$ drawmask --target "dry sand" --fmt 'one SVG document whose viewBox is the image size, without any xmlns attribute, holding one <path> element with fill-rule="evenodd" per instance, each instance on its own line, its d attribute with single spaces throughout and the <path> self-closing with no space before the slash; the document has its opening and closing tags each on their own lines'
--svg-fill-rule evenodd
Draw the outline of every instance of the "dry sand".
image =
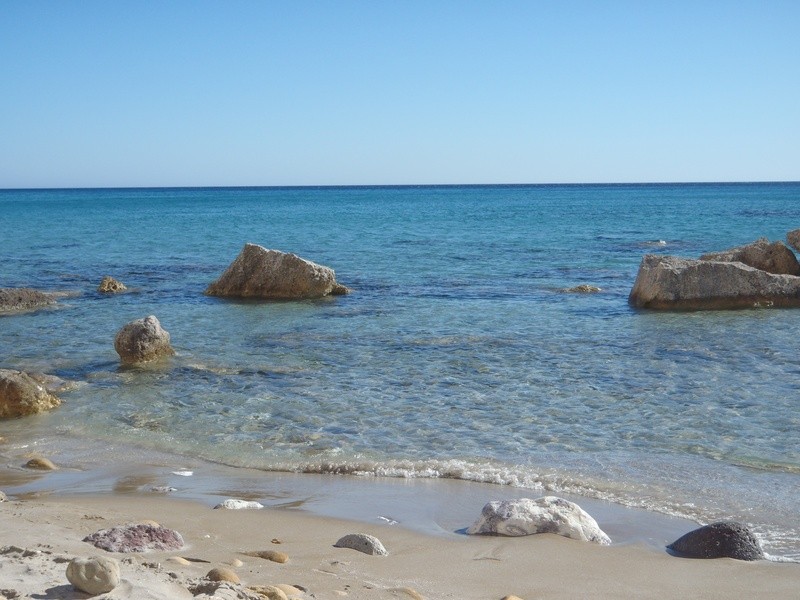
<svg viewBox="0 0 800 600">
<path fill-rule="evenodd" d="M 186 588 L 216 566 L 232 567 L 244 586 L 287 584 L 298 587 L 297 598 L 336 599 L 500 599 L 512 594 L 524 600 L 539 598 L 800 598 L 800 564 L 762 561 L 750 563 L 728 559 L 708 560 L 679 559 L 645 545 L 603 547 L 546 534 L 517 538 L 462 536 L 431 536 L 389 524 L 368 524 L 319 516 L 294 509 L 268 507 L 261 510 L 215 510 L 208 504 L 166 497 L 110 494 L 97 496 L 35 497 L 0 503 L 0 548 L 0 598 L 81 599 L 90 597 L 74 590 L 65 577 L 66 566 L 71 558 L 98 555 L 114 556 L 120 561 L 122 581 L 114 591 L 94 598 L 170 599 L 193 598 Z M 107 553 L 80 540 L 101 529 L 150 519 L 182 533 L 187 546 L 181 551 L 122 555 Z M 378 536 L 390 555 L 374 556 L 332 546 L 342 536 L 356 531 Z M 290 557 L 284 565 L 242 553 L 261 550 L 279 550 Z M 218 598 L 247 598 L 242 592 L 219 590 Z M 184 565 L 170 558 L 177 556 L 193 560 Z"/>
</svg>

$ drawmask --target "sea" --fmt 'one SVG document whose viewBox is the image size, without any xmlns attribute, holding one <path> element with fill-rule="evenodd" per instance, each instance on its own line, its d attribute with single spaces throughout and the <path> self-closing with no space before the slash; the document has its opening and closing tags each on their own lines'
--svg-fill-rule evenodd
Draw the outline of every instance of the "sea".
<svg viewBox="0 0 800 600">
<path fill-rule="evenodd" d="M 206 483 L 221 495 L 231 491 L 288 505 L 301 501 L 267 488 L 292 479 L 306 498 L 371 496 L 413 503 L 416 496 L 504 498 L 558 495 L 610 509 L 617 522 L 634 513 L 704 524 L 729 518 L 749 524 L 772 558 L 800 560 L 800 310 L 759 308 L 733 311 L 664 312 L 633 309 L 627 302 L 642 256 L 651 253 L 691 257 L 748 243 L 762 236 L 778 241 L 800 226 L 800 183 L 536 185 L 0 190 L 0 287 L 26 287 L 66 293 L 53 308 L 0 317 L 0 368 L 47 373 L 71 382 L 60 407 L 44 415 L 0 422 L 5 493 L 49 493 L 99 489 L 108 465 L 130 465 L 115 487 L 142 490 L 152 479 L 136 479 L 135 465 L 146 465 L 167 492 Z M 333 268 L 350 295 L 303 301 L 238 301 L 206 296 L 204 291 L 238 255 L 246 242 L 281 250 Z M 141 368 L 120 366 L 113 337 L 124 324 L 154 314 L 169 333 L 176 356 Z M 58 475 L 30 475 L 22 466 L 31 451 L 46 455 L 61 467 Z M 125 283 L 127 292 L 108 296 L 95 291 L 106 274 Z M 241 483 L 199 477 L 218 468 Z M 358 480 L 358 495 L 341 491 L 345 481 Z M 573 291 L 583 284 L 600 289 L 589 294 Z"/>
</svg>

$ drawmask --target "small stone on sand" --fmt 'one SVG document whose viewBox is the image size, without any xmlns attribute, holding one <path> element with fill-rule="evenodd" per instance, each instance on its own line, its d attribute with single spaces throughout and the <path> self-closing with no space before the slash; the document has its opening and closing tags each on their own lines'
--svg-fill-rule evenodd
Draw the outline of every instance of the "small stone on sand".
<svg viewBox="0 0 800 600">
<path fill-rule="evenodd" d="M 75 558 L 67 565 L 66 576 L 69 582 L 78 590 L 93 595 L 104 593 L 112 590 L 120 583 L 120 570 L 119 563 L 113 558 L 95 556 L 88 558 Z"/>
<path fill-rule="evenodd" d="M 209 571 L 205 577 L 211 581 L 220 582 L 240 583 L 240 580 L 238 576 L 233 570 L 223 567 L 217 567 Z"/>
<path fill-rule="evenodd" d="M 43 457 L 33 457 L 27 462 L 25 466 L 30 469 L 47 470 L 56 470 L 57 468 L 55 464 L 47 458 Z"/>
<path fill-rule="evenodd" d="M 245 552 L 244 554 L 250 556 L 261 558 L 274 562 L 282 564 L 288 562 L 289 558 L 288 555 L 282 552 L 271 550 L 264 550 L 260 551 Z"/>
<path fill-rule="evenodd" d="M 382 543 L 375 537 L 368 534 L 358 533 L 356 534 L 348 534 L 339 539 L 334 545 L 334 547 L 341 548 L 350 548 L 369 555 L 380 555 L 382 556 L 389 555 Z"/>
<path fill-rule="evenodd" d="M 165 560 L 186 566 L 191 564 L 191 562 L 184 558 L 179 556 L 173 556 L 168 558 Z"/>
<path fill-rule="evenodd" d="M 268 600 L 288 600 L 287 594 L 277 586 L 265 585 L 258 585 L 256 586 L 250 586 L 249 589 L 259 594 Z"/>
</svg>

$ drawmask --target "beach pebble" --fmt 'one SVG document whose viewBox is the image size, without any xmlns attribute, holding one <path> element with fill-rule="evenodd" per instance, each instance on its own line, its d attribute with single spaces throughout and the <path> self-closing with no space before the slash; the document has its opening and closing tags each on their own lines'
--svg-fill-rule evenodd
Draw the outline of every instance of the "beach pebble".
<svg viewBox="0 0 800 600">
<path fill-rule="evenodd" d="M 369 555 L 379 555 L 384 556 L 389 554 L 382 544 L 376 537 L 366 534 L 359 533 L 355 534 L 348 534 L 339 539 L 334 545 L 334 547 L 341 548 L 350 548 Z"/>
<path fill-rule="evenodd" d="M 229 564 L 234 568 L 238 568 L 242 566 L 243 566 L 244 563 L 240 560 L 238 558 L 234 558 Z"/>
<path fill-rule="evenodd" d="M 393 588 L 389 591 L 393 592 L 393 594 L 402 598 L 407 598 L 413 600 L 424 600 L 423 596 L 418 592 L 412 588 L 406 587 L 400 588 Z"/>
<path fill-rule="evenodd" d="M 248 588 L 268 600 L 288 600 L 288 596 L 279 586 L 263 585 L 259 585 L 255 586 L 251 586 Z"/>
<path fill-rule="evenodd" d="M 184 545 L 184 541 L 181 535 L 176 531 L 165 527 L 139 523 L 120 526 L 109 529 L 101 530 L 83 539 L 83 541 L 90 543 L 96 547 L 112 552 L 128 553 L 133 552 L 144 552 L 149 550 L 168 551 L 181 549 Z"/>
<path fill-rule="evenodd" d="M 191 565 L 190 561 L 182 557 L 178 556 L 173 556 L 168 558 L 165 560 L 172 562 L 182 565 L 186 566 Z"/>
<path fill-rule="evenodd" d="M 287 584 L 277 584 L 273 586 L 284 592 L 288 597 L 295 596 L 302 596 L 305 592 L 299 588 L 295 586 Z"/>
<path fill-rule="evenodd" d="M 119 563 L 113 558 L 95 556 L 88 558 L 75 558 L 67 565 L 66 576 L 68 580 L 77 590 L 94 595 L 108 592 L 115 588 L 120 582 L 120 570 Z"/>
<path fill-rule="evenodd" d="M 244 555 L 251 556 L 261 558 L 274 562 L 282 564 L 288 562 L 289 558 L 287 554 L 279 551 L 269 550 L 259 551 L 245 552 Z"/>
<path fill-rule="evenodd" d="M 746 526 L 740 523 L 732 521 L 725 521 L 712 524 L 693 530 L 666 547 L 677 555 L 693 558 L 720 558 L 725 557 L 749 561 L 764 559 L 764 555 L 758 540 Z"/>
<path fill-rule="evenodd" d="M 239 510 L 246 509 L 261 509 L 265 507 L 261 503 L 254 501 L 249 501 L 238 499 L 227 499 L 213 508 L 218 509 Z"/>
<path fill-rule="evenodd" d="M 485 505 L 479 518 L 467 531 L 468 534 L 491 534 L 511 536 L 521 536 L 542 533 L 558 534 L 570 538 L 605 545 L 611 544 L 610 539 L 599 527 L 595 520 L 575 503 L 553 496 L 546 496 L 535 500 L 527 498 L 490 502 Z"/>
<path fill-rule="evenodd" d="M 231 569 L 224 567 L 217 567 L 212 569 L 206 574 L 206 578 L 211 581 L 220 582 L 241 583 L 237 574 Z"/>
<path fill-rule="evenodd" d="M 508 596 L 504 596 L 501 600 L 522 600 L 521 598 L 515 595 L 506 595 Z"/>
<path fill-rule="evenodd" d="M 57 468 L 55 464 L 50 460 L 44 457 L 34 457 L 27 462 L 25 466 L 30 469 L 47 470 L 56 470 Z"/>
<path fill-rule="evenodd" d="M 7 495 L 4 492 L 0 491 L 0 502 L 6 502 L 8 499 Z"/>
</svg>

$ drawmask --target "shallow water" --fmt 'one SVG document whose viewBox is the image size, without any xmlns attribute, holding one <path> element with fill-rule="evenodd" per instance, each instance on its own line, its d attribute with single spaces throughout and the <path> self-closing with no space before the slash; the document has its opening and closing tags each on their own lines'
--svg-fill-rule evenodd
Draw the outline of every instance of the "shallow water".
<svg viewBox="0 0 800 600">
<path fill-rule="evenodd" d="M 800 310 L 673 313 L 639 312 L 628 307 L 627 298 L 643 253 L 654 252 L 693 256 L 760 238 L 781 239 L 800 224 L 800 184 L 708 185 L 0 191 L 0 230 L 4 231 L 0 284 L 79 292 L 55 309 L 0 318 L 0 367 L 45 371 L 83 384 L 62 396 L 66 404 L 48 415 L 0 424 L 8 455 L 31 445 L 72 464 L 91 465 L 98 452 L 80 452 L 73 441 L 123 458 L 129 445 L 263 470 L 463 479 L 601 499 L 705 522 L 731 517 L 752 524 L 771 554 L 799 557 L 800 418 L 795 408 L 800 372 L 796 339 Z M 201 292 L 235 258 L 245 241 L 289 251 L 334 268 L 338 279 L 355 290 L 350 296 L 303 302 L 232 302 L 204 296 Z M 125 322 L 154 313 L 170 333 L 178 355 L 168 363 L 144 368 L 119 368 L 112 337 Z M 93 291 L 107 273 L 126 283 L 132 291 L 108 298 Z M 562 289 L 581 284 L 600 286 L 600 294 L 567 294 Z"/>
</svg>

